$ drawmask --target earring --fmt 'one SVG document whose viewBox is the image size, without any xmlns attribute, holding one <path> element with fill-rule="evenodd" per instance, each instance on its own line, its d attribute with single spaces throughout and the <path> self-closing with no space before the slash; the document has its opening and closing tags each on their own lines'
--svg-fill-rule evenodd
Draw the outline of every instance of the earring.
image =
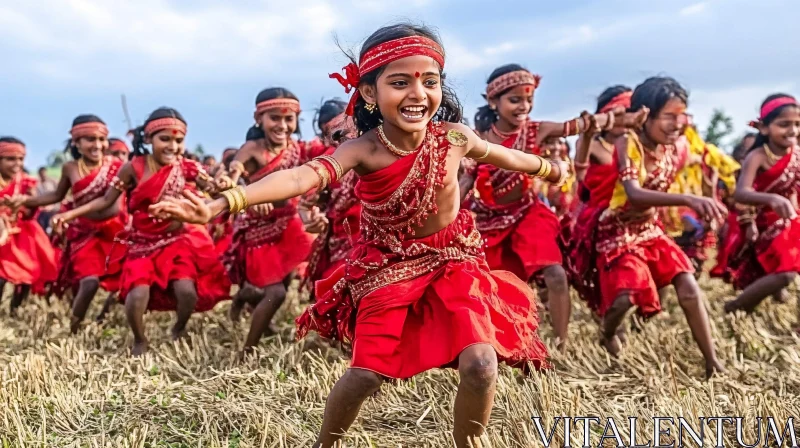
<svg viewBox="0 0 800 448">
<path fill-rule="evenodd" d="M 372 114 L 376 108 L 376 104 L 374 103 L 366 103 L 364 107 L 370 114 Z"/>
</svg>

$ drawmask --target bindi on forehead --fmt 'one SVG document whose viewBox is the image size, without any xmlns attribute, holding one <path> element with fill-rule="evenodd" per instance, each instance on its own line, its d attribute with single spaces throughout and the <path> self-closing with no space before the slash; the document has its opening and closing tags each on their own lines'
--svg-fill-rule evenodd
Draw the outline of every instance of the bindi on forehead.
<svg viewBox="0 0 800 448">
<path fill-rule="evenodd" d="M 414 74 L 415 78 L 419 78 L 421 76 L 420 72 L 416 71 Z"/>
</svg>

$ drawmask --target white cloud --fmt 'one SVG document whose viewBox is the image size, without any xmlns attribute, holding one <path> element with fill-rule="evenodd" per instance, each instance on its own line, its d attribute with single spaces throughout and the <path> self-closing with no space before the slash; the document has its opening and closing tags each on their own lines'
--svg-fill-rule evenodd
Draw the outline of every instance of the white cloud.
<svg viewBox="0 0 800 448">
<path fill-rule="evenodd" d="M 740 137 L 743 133 L 749 130 L 748 122 L 757 118 L 760 105 L 768 95 L 779 92 L 793 92 L 798 86 L 795 82 L 773 85 L 743 85 L 725 89 L 713 90 L 691 90 L 689 101 L 689 113 L 693 114 L 701 130 L 705 129 L 714 109 L 721 109 L 733 119 L 734 128 L 733 139 Z"/>
<path fill-rule="evenodd" d="M 325 0 L 308 0 L 299 4 L 285 5 L 267 1 L 259 8 L 235 8 L 224 5 L 179 9 L 164 0 L 107 0 L 103 2 L 84 0 L 27 0 L 0 7 L 0 38 L 23 50 L 27 60 L 48 60 L 59 64 L 61 72 L 58 77 L 79 77 L 85 72 L 86 64 L 98 64 L 98 58 L 117 62 L 139 72 L 139 76 L 161 71 L 164 75 L 201 77 L 227 70 L 276 70 L 294 58 L 318 54 L 333 49 L 332 32 L 343 21 L 334 5 Z M 37 69 L 33 62 L 31 68 L 41 75 L 55 74 L 48 70 Z"/>
<path fill-rule="evenodd" d="M 508 53 L 518 48 L 520 43 L 512 42 L 502 42 L 502 43 L 484 48 L 483 52 L 487 55 L 498 55 Z"/>
<path fill-rule="evenodd" d="M 709 5 L 709 1 L 705 1 L 696 3 L 686 7 L 682 8 L 678 13 L 682 16 L 686 16 L 695 15 L 703 12 L 707 9 Z"/>
</svg>

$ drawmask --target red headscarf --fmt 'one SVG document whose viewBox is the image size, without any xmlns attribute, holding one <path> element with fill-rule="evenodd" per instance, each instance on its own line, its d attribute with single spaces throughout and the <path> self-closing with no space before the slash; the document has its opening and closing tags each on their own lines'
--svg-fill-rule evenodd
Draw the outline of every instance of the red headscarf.
<svg viewBox="0 0 800 448">
<path fill-rule="evenodd" d="M 24 145 L 19 143 L 9 142 L 0 142 L 0 158 L 7 157 L 18 157 L 20 156 L 24 157 L 26 153 L 26 149 Z"/>
<path fill-rule="evenodd" d="M 421 36 L 413 36 L 391 40 L 373 47 L 364 54 L 358 66 L 352 62 L 343 68 L 345 76 L 336 73 L 328 75 L 330 78 L 337 79 L 341 85 L 345 87 L 345 93 L 350 93 L 351 89 L 356 89 L 345 111 L 346 115 L 353 116 L 354 107 L 360 95 L 358 88 L 361 78 L 372 71 L 397 60 L 412 56 L 422 55 L 430 57 L 436 61 L 443 70 L 444 66 L 444 51 L 439 44 L 428 38 Z"/>
</svg>

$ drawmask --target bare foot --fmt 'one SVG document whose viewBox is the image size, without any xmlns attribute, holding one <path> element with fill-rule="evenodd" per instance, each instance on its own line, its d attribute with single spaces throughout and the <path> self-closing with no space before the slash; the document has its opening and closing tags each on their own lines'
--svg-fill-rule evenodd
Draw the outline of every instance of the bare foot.
<svg viewBox="0 0 800 448">
<path fill-rule="evenodd" d="M 737 311 L 738 307 L 736 306 L 735 301 L 729 301 L 725 303 L 724 308 L 724 312 L 727 313 L 731 313 Z"/>
<path fill-rule="evenodd" d="M 72 316 L 71 318 L 70 327 L 70 331 L 72 335 L 77 334 L 83 320 L 75 316 Z"/>
<path fill-rule="evenodd" d="M 722 364 L 717 360 L 706 363 L 706 379 L 712 378 L 710 377 L 716 373 L 724 374 L 726 371 Z"/>
<path fill-rule="evenodd" d="M 131 350 L 132 356 L 136 357 L 144 355 L 148 351 L 149 345 L 149 341 L 145 340 L 139 342 L 135 342 Z"/>
<path fill-rule="evenodd" d="M 773 295 L 772 294 L 772 299 L 777 303 L 783 304 L 787 303 L 789 299 L 789 294 L 785 291 L 787 290 L 781 290 L 781 291 Z"/>
<path fill-rule="evenodd" d="M 186 336 L 186 328 L 181 329 L 179 330 L 175 328 L 174 327 L 171 331 L 171 336 L 173 341 L 177 341 L 182 338 Z"/>
<path fill-rule="evenodd" d="M 557 338 L 556 341 L 556 349 L 562 354 L 566 352 L 567 342 L 567 340 L 561 340 Z"/>
<path fill-rule="evenodd" d="M 244 305 L 244 301 L 235 298 L 232 300 L 232 304 L 229 310 L 228 316 L 232 323 L 237 323 L 241 320 L 241 313 Z"/>
<path fill-rule="evenodd" d="M 601 336 L 600 340 L 600 344 L 607 350 L 610 355 L 614 357 L 618 357 L 621 350 L 621 344 L 619 338 L 615 335 L 610 338 L 606 338 Z"/>
</svg>

